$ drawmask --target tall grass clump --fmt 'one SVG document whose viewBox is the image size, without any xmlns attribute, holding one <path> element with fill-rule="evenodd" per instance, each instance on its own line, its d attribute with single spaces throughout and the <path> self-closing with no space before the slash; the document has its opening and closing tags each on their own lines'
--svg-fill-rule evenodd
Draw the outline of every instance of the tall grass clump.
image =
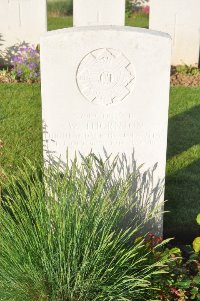
<svg viewBox="0 0 200 301">
<path fill-rule="evenodd" d="M 48 15 L 53 17 L 64 16 L 68 16 L 73 14 L 73 1 L 71 0 L 61 0 L 57 1 L 48 1 L 47 4 Z"/>
<path fill-rule="evenodd" d="M 104 162 L 94 156 L 84 157 L 79 165 L 76 160 L 66 166 L 61 174 L 61 165 L 54 166 L 41 170 L 28 164 L 21 172 L 21 179 L 9 178 L 3 190 L 2 204 L 0 210 L 0 301 L 56 301 L 133 300 L 151 300 L 152 292 L 157 287 L 154 287 L 153 280 L 156 275 L 163 272 L 164 259 L 153 259 L 149 251 L 145 246 L 145 238 L 135 239 L 138 235 L 142 225 L 137 223 L 137 217 L 126 221 L 126 216 L 135 205 L 131 191 L 133 175 L 129 175 L 126 179 L 117 178 L 115 169 L 116 161 L 109 165 L 108 161 Z"/>
</svg>

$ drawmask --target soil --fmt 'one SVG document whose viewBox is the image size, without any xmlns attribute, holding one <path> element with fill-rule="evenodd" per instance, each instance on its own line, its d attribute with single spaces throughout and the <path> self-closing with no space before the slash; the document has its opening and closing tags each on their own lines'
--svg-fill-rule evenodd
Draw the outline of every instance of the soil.
<svg viewBox="0 0 200 301">
<path fill-rule="evenodd" d="M 178 72 L 176 70 L 173 66 L 171 70 L 171 85 L 174 86 L 199 87 L 200 87 L 200 72 L 199 72 L 196 74 L 195 75 Z M 3 74 L 0 73 L 0 83 L 14 83 L 18 82 L 18 81 L 12 78 L 9 73 Z"/>
<path fill-rule="evenodd" d="M 176 70 L 173 66 L 172 68 L 171 73 L 171 85 L 173 86 L 177 86 L 196 87 L 200 86 L 200 72 L 199 72 L 196 74 L 195 75 L 178 72 Z"/>
<path fill-rule="evenodd" d="M 8 74 L 1 74 L 0 72 L 0 83 L 14 83 L 18 81 L 16 80 L 15 80 Z"/>
</svg>

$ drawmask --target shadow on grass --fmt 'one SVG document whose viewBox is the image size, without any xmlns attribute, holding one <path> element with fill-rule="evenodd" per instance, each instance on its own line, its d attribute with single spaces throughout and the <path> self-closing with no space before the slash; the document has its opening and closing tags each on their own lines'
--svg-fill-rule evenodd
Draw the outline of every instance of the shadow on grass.
<svg viewBox="0 0 200 301">
<path fill-rule="evenodd" d="M 165 199 L 169 201 L 165 204 L 165 210 L 171 211 L 165 215 L 164 223 L 165 236 L 175 236 L 177 240 L 184 243 L 188 242 L 190 243 L 200 233 L 200 229 L 196 223 L 196 217 L 200 210 L 200 105 L 193 107 L 189 110 L 173 117 L 169 119 L 168 143 L 167 160 L 168 158 L 167 169 Z"/>
<path fill-rule="evenodd" d="M 195 145 L 200 144 L 200 105 L 193 107 L 189 110 L 173 117 L 169 119 L 168 140 L 168 142 L 167 159 L 171 158 L 176 155 L 178 155 Z"/>
<path fill-rule="evenodd" d="M 200 227 L 196 223 L 196 217 L 200 210 L 200 175 L 199 177 L 200 169 L 200 160 L 197 161 L 185 168 L 177 172 L 172 175 L 166 177 L 166 182 L 165 199 L 168 200 L 165 206 L 165 210 L 170 212 L 165 214 L 164 223 L 164 233 L 165 237 L 175 237 L 179 242 L 186 243 L 191 243 L 196 236 L 199 236 L 200 232 Z M 199 174 L 196 177 L 196 172 Z"/>
</svg>

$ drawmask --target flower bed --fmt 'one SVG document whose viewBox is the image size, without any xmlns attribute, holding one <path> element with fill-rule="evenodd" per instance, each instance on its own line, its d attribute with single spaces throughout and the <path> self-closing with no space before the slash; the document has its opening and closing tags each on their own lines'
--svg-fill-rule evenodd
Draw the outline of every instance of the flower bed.
<svg viewBox="0 0 200 301">
<path fill-rule="evenodd" d="M 10 66 L 1 70 L 0 73 L 0 82 L 6 83 L 19 82 L 25 82 L 32 83 L 39 82 L 40 80 L 40 60 L 39 47 L 29 46 L 27 47 L 20 47 L 18 51 L 13 56 L 10 63 Z"/>
</svg>

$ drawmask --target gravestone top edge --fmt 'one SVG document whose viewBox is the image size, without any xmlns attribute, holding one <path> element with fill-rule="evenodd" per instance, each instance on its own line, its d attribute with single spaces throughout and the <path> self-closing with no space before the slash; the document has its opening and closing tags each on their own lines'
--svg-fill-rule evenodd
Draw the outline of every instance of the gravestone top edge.
<svg viewBox="0 0 200 301">
<path fill-rule="evenodd" d="M 100 26 L 89 26 L 73 27 L 55 30 L 47 32 L 41 35 L 41 40 L 44 38 L 52 37 L 56 36 L 60 34 L 71 33 L 85 32 L 96 31 L 110 31 L 129 32 L 141 34 L 146 34 L 163 38 L 170 39 L 171 41 L 171 36 L 167 33 L 166 33 L 159 31 L 152 30 L 144 28 L 135 27 L 127 26 L 107 25 L 102 25 Z"/>
</svg>

